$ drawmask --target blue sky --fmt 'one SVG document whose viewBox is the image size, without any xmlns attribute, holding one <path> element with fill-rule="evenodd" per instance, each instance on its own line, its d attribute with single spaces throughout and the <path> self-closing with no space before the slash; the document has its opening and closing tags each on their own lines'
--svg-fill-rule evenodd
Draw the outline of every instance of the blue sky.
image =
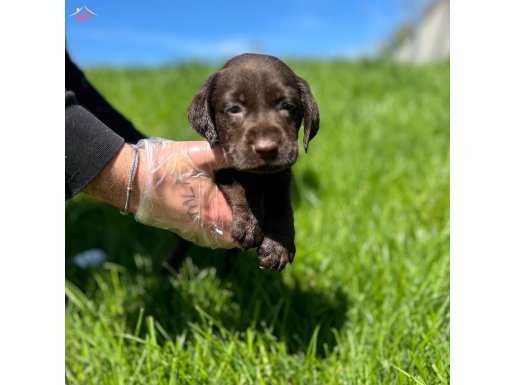
<svg viewBox="0 0 515 385">
<path fill-rule="evenodd" d="M 165 1 L 151 0 L 143 1 L 87 0 L 73 1 L 67 0 L 66 5 L 66 36 L 68 49 L 76 61 L 82 66 L 107 65 L 159 65 L 165 63 L 190 60 L 217 61 L 244 52 L 263 52 L 282 57 L 357 57 L 373 53 L 401 22 L 415 19 L 425 0 L 314 0 L 208 1 Z M 78 7 L 86 6 L 98 15 L 80 22 L 69 16 Z"/>
</svg>

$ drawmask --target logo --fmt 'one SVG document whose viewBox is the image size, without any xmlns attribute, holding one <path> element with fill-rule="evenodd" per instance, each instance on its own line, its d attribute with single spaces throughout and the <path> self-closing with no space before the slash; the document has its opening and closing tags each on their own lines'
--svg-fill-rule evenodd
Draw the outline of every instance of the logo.
<svg viewBox="0 0 515 385">
<path fill-rule="evenodd" d="M 69 17 L 74 17 L 74 19 L 78 22 L 82 22 L 87 20 L 94 16 L 97 16 L 97 14 L 86 6 L 81 6 L 83 7 L 77 7 L 74 12 L 69 15 Z"/>
</svg>

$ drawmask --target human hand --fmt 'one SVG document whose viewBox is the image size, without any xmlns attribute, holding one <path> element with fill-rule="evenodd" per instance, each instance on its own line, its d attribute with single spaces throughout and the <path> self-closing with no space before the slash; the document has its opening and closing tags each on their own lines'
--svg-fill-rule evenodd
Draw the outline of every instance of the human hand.
<svg viewBox="0 0 515 385">
<path fill-rule="evenodd" d="M 224 168 L 226 164 L 221 150 L 217 148 L 213 150 L 206 141 L 195 141 L 183 142 L 166 140 L 158 138 L 141 140 L 137 146 L 140 157 L 135 183 L 139 192 L 137 204 L 133 208 L 136 220 L 147 225 L 169 230 L 196 244 L 213 248 L 232 248 L 238 246 L 231 236 L 232 212 L 224 196 L 214 182 L 214 173 L 217 169 Z"/>
<path fill-rule="evenodd" d="M 230 231 L 233 219 L 231 209 L 224 196 L 214 182 L 214 171 L 227 167 L 221 149 L 212 149 L 206 141 L 179 142 L 156 138 L 142 140 L 138 144 L 139 160 L 134 181 L 134 189 L 130 195 L 128 210 L 135 214 L 136 220 L 147 225 L 170 230 L 184 238 L 202 246 L 214 248 L 230 248 L 239 247 L 238 243 L 232 239 Z M 124 209 L 129 172 L 135 151 L 126 143 L 117 155 L 86 188 L 86 192 L 121 209 Z"/>
</svg>

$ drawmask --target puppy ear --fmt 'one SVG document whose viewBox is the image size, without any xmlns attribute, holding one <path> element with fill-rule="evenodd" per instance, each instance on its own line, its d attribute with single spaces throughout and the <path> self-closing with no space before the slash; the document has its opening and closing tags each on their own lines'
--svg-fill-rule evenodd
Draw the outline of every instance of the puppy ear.
<svg viewBox="0 0 515 385">
<path fill-rule="evenodd" d="M 307 152 L 309 142 L 314 138 L 317 133 L 319 129 L 320 114 L 318 106 L 311 92 L 310 88 L 308 84 L 305 80 L 298 76 L 297 77 L 297 83 L 301 94 L 301 98 L 303 106 L 304 112 L 303 118 L 304 132 L 304 144 L 305 152 Z"/>
<path fill-rule="evenodd" d="M 208 78 L 199 91 L 194 97 L 188 109 L 188 119 L 192 127 L 201 135 L 207 139 L 211 146 L 213 146 L 218 143 L 218 136 L 212 116 L 210 104 L 209 102 L 211 93 L 214 86 L 214 81 L 218 73 L 214 73 Z"/>
</svg>

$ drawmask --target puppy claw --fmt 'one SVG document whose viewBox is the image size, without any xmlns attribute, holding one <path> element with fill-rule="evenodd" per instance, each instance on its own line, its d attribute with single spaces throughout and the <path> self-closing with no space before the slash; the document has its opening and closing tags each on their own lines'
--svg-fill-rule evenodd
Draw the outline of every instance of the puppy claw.
<svg viewBox="0 0 515 385">
<path fill-rule="evenodd" d="M 271 256 L 267 256 L 269 257 L 261 258 L 259 264 L 259 268 L 263 270 L 268 269 L 273 269 L 275 264 L 275 259 Z"/>
<path fill-rule="evenodd" d="M 260 268 L 264 268 L 269 269 L 276 271 L 281 271 L 285 268 L 287 264 L 293 261 L 295 251 L 293 246 L 292 250 L 288 250 L 287 248 L 277 241 L 273 240 L 269 238 L 265 238 L 258 251 L 258 255 L 260 256 L 260 260 L 259 264 Z"/>
<path fill-rule="evenodd" d="M 279 263 L 278 270 L 279 272 L 283 270 L 290 261 L 289 260 L 289 259 L 282 257 L 284 258 L 281 258 Z"/>
</svg>

